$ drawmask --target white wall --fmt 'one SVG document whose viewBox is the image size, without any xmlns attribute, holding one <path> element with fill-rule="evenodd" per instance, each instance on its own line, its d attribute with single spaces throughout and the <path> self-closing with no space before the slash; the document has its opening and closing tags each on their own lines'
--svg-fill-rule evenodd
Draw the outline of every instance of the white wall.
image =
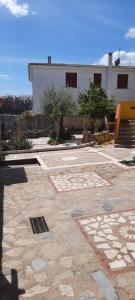
<svg viewBox="0 0 135 300">
<path fill-rule="evenodd" d="M 108 95 L 113 95 L 117 104 L 120 100 L 135 100 L 135 73 L 133 69 L 129 70 L 130 69 L 112 69 L 111 79 L 111 90 L 108 89 L 108 67 L 97 67 L 97 66 L 90 68 L 86 68 L 62 67 L 56 67 L 50 66 L 52 67 L 42 66 L 32 66 L 31 69 L 32 86 L 33 94 L 33 111 L 37 113 L 41 111 L 41 98 L 45 89 L 49 86 L 53 86 L 57 88 L 65 88 L 65 76 L 66 72 L 77 72 L 77 81 L 78 87 L 70 89 L 73 95 L 77 99 L 79 92 L 89 88 L 89 82 L 93 82 L 94 73 L 102 73 L 102 87 L 104 88 Z M 117 89 L 117 74 L 128 74 L 128 89 Z"/>
<path fill-rule="evenodd" d="M 70 88 L 71 92 L 73 95 L 75 99 L 77 99 L 79 92 L 89 88 L 90 81 L 91 82 L 93 82 L 94 74 L 95 73 L 102 73 L 102 85 L 105 90 L 107 89 L 107 84 L 106 75 L 107 71 L 104 70 L 102 71 L 98 69 L 90 71 L 91 70 L 79 70 L 72 68 L 72 70 L 70 69 L 62 69 L 64 70 L 59 69 L 39 67 L 36 66 L 35 68 L 32 68 L 32 82 L 33 102 L 33 111 L 36 112 L 40 112 L 41 110 L 41 100 L 44 90 L 49 86 L 53 86 L 57 88 L 66 88 L 66 72 L 77 72 L 77 88 Z"/>
<path fill-rule="evenodd" d="M 132 71 L 132 68 L 131 71 L 114 70 L 112 73 L 112 78 L 111 93 L 114 97 L 115 98 L 117 103 L 121 101 L 128 100 L 135 100 L 135 71 Z M 117 89 L 117 75 L 119 74 L 128 74 L 128 88 L 126 89 Z"/>
<path fill-rule="evenodd" d="M 52 86 L 52 85 L 58 88 L 64 87 L 64 77 L 63 72 L 54 71 L 50 70 L 47 70 L 43 68 L 36 68 L 33 70 L 32 77 L 33 95 L 33 111 L 36 112 L 40 112 L 41 108 L 41 98 L 43 94 L 43 93 L 47 87 L 48 86 Z"/>
</svg>

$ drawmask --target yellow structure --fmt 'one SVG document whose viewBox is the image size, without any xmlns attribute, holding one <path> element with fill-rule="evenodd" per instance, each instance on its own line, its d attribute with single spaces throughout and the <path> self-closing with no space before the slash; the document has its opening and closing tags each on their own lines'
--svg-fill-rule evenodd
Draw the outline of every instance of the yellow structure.
<svg viewBox="0 0 135 300">
<path fill-rule="evenodd" d="M 116 145 L 119 135 L 120 125 L 121 121 L 126 120 L 135 120 L 135 101 L 121 101 L 118 105 L 116 113 L 115 122 L 115 143 Z"/>
</svg>

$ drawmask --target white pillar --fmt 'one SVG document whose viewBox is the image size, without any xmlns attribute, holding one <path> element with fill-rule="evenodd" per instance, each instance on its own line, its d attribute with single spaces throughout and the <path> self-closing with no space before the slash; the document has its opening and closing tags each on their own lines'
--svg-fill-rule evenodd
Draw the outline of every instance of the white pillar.
<svg viewBox="0 0 135 300">
<path fill-rule="evenodd" d="M 107 88 L 107 94 L 108 98 L 111 98 L 112 92 L 111 88 L 112 86 L 112 53 L 110 53 L 112 52 L 108 53 L 108 73 Z"/>
</svg>

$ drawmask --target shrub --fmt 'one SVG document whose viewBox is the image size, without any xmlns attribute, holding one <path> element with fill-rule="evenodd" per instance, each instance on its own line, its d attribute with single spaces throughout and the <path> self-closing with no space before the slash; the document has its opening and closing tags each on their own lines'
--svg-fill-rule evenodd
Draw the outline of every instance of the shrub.
<svg viewBox="0 0 135 300">
<path fill-rule="evenodd" d="M 32 147 L 32 142 L 25 137 L 24 136 L 18 137 L 14 136 L 16 137 L 11 137 L 11 139 L 3 145 L 3 150 L 18 150 L 31 149 Z"/>
<path fill-rule="evenodd" d="M 71 139 L 73 133 L 73 129 L 71 129 L 65 128 L 63 131 L 62 139 L 64 140 L 68 140 Z"/>
<path fill-rule="evenodd" d="M 55 140 L 56 138 L 56 133 L 55 129 L 52 129 L 50 130 L 48 135 L 50 139 Z"/>
<path fill-rule="evenodd" d="M 72 114 L 76 107 L 76 106 L 71 93 L 68 91 L 64 89 L 57 89 L 52 86 L 53 87 L 48 87 L 44 92 L 43 96 L 41 97 L 42 103 L 42 107 L 43 113 L 47 116 L 51 116 L 49 117 L 53 118 L 55 124 L 56 138 L 57 141 L 61 141 L 64 129 L 63 126 L 63 119 L 64 117 Z"/>
<path fill-rule="evenodd" d="M 65 128 L 62 133 L 61 135 L 61 139 L 58 141 L 61 142 L 65 140 L 69 140 L 71 138 L 73 131 L 73 129 L 71 129 Z M 56 134 L 57 136 L 55 129 L 51 129 L 53 130 L 50 130 L 48 135 L 50 139 L 49 138 L 48 144 L 55 145 L 59 144 L 58 143 L 57 139 L 56 138 Z"/>
<path fill-rule="evenodd" d="M 48 142 L 49 145 L 57 145 L 59 143 L 54 139 L 49 139 Z"/>
</svg>

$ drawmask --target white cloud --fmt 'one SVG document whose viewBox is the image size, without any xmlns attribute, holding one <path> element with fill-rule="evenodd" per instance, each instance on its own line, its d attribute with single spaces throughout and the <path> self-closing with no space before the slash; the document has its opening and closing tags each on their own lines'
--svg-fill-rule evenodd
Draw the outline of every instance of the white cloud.
<svg viewBox="0 0 135 300">
<path fill-rule="evenodd" d="M 34 15 L 38 15 L 38 12 L 36 11 L 32 11 L 30 12 Z"/>
<path fill-rule="evenodd" d="M 135 28 L 130 28 L 126 34 L 125 35 L 126 38 L 129 39 L 134 39 L 135 37 Z"/>
<path fill-rule="evenodd" d="M 29 14 L 30 10 L 30 8 L 28 4 L 26 3 L 18 4 L 18 0 L 0 0 L 0 5 L 5 6 L 10 12 L 12 14 L 17 17 L 21 16 L 25 16 Z"/>
<path fill-rule="evenodd" d="M 0 79 L 8 80 L 11 79 L 11 76 L 10 76 L 6 74 L 0 74 Z"/>
<path fill-rule="evenodd" d="M 115 51 L 113 54 L 113 64 L 115 60 L 120 56 L 120 65 L 127 66 L 135 66 L 135 52 L 130 52 L 122 51 L 118 52 L 120 51 Z M 97 63 L 97 64 L 104 65 L 108 65 L 108 54 L 104 54 L 99 60 Z"/>
</svg>

